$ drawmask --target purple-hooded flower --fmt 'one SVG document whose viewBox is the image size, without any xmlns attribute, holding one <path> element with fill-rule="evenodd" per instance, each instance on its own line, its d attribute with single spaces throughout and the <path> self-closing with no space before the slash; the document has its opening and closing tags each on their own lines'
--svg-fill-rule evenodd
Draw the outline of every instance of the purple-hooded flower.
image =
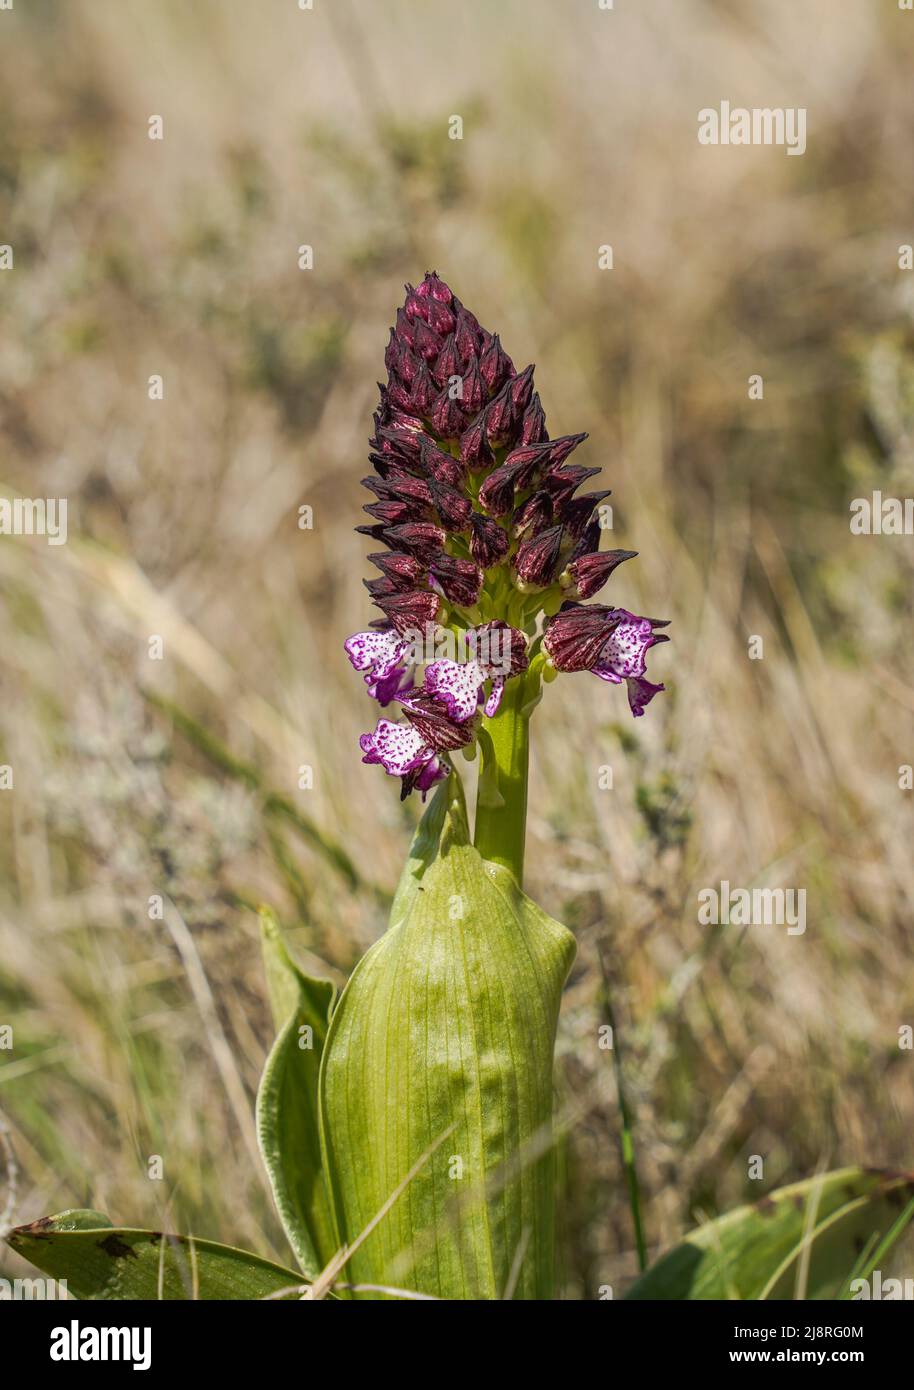
<svg viewBox="0 0 914 1390">
<path fill-rule="evenodd" d="M 625 610 L 612 610 L 611 631 L 597 661 L 589 669 L 602 679 L 615 683 L 621 683 L 622 679 L 643 677 L 645 671 L 647 650 L 667 638 L 654 634 L 654 624 L 652 620 L 636 616 Z"/>
<path fill-rule="evenodd" d="M 360 632 L 347 639 L 344 646 L 350 661 L 355 669 L 363 672 L 369 695 L 385 707 L 401 693 L 412 686 L 412 664 L 404 660 L 409 645 L 392 629 Z"/>
<path fill-rule="evenodd" d="M 443 658 L 426 667 L 424 682 L 425 692 L 443 704 L 452 719 L 461 723 L 475 715 L 481 703 L 486 717 L 493 717 L 498 712 L 506 680 L 528 668 L 525 634 L 496 619 L 470 631 L 472 657 L 462 663 Z M 491 681 L 490 694 L 485 698 L 484 687 L 487 680 Z"/>
<path fill-rule="evenodd" d="M 382 718 L 372 733 L 363 734 L 360 738 L 364 764 L 381 764 L 388 774 L 402 778 L 401 800 L 415 788 L 424 796 L 434 783 L 448 776 L 449 768 L 428 745 L 420 732 L 409 724 L 398 723 Z"/>
<path fill-rule="evenodd" d="M 660 621 L 636 616 L 626 610 L 567 602 L 548 625 L 542 642 L 556 669 L 563 671 L 589 670 L 603 680 L 617 684 L 626 681 L 632 714 L 639 717 L 653 696 L 666 687 L 653 684 L 645 679 L 646 655 L 651 647 L 669 639 L 654 629 L 666 625 Z"/>
</svg>

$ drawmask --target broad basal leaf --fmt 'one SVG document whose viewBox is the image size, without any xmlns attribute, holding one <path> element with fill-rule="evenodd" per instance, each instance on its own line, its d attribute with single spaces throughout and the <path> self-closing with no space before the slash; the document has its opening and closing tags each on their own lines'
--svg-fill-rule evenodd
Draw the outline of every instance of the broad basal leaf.
<svg viewBox="0 0 914 1390">
<path fill-rule="evenodd" d="M 108 1218 L 96 1212 L 68 1211 L 13 1230 L 6 1238 L 10 1246 L 39 1269 L 56 1280 L 66 1280 L 68 1291 L 78 1299 L 101 1300 L 159 1299 L 258 1300 L 289 1290 L 286 1298 L 300 1298 L 301 1275 L 246 1252 L 205 1240 L 112 1226 Z"/>
<path fill-rule="evenodd" d="M 520 892 L 509 873 L 482 860 L 470 843 L 458 778 L 440 788 L 423 821 L 395 901 L 390 928 L 358 965 L 333 1014 L 320 1077 L 325 1170 L 331 1176 L 340 1243 L 352 1246 L 418 1164 L 418 1171 L 349 1260 L 341 1279 L 451 1298 L 549 1297 L 552 1289 L 554 1227 L 551 1148 L 552 1054 L 561 990 L 575 952 L 572 936 Z"/>
<path fill-rule="evenodd" d="M 291 959 L 274 916 L 266 910 L 261 912 L 262 943 L 272 1008 L 279 1032 L 264 1071 L 257 1099 L 257 1127 L 259 1144 L 285 1231 L 303 1271 L 313 1278 L 336 1251 L 331 1211 L 322 1173 L 318 1110 L 318 1074 L 335 992 L 332 983 L 307 976 Z"/>
<path fill-rule="evenodd" d="M 698 1229 L 646 1271 L 625 1295 L 628 1299 L 658 1300 L 838 1298 L 864 1246 L 888 1232 L 914 1193 L 914 1175 L 847 1168 L 779 1189 L 751 1206 L 743 1206 Z"/>
</svg>

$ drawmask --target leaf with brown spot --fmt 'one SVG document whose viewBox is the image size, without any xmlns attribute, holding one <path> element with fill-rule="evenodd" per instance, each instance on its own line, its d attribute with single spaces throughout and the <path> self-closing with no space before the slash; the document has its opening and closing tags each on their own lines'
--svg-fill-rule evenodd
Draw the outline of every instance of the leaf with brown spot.
<svg viewBox="0 0 914 1390">
<path fill-rule="evenodd" d="M 79 1300 L 179 1300 L 197 1298 L 201 1300 L 259 1300 L 287 1290 L 290 1300 L 301 1296 L 302 1275 L 244 1251 L 193 1237 L 164 1236 L 159 1232 L 113 1227 L 108 1219 L 96 1212 L 66 1212 L 11 1231 L 6 1238 L 10 1247 L 55 1280 L 66 1280 L 68 1291 Z"/>
</svg>

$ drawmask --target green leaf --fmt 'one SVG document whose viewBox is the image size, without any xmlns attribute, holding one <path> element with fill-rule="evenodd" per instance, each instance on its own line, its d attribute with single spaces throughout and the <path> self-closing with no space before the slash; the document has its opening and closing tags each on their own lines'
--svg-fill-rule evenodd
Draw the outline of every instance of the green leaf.
<svg viewBox="0 0 914 1390">
<path fill-rule="evenodd" d="M 846 1168 L 782 1188 L 752 1205 L 741 1207 L 698 1229 L 646 1271 L 626 1293 L 626 1299 L 659 1300 L 836 1298 L 846 1282 L 862 1247 L 894 1229 L 893 1240 L 902 1232 L 897 1218 L 914 1193 L 914 1175 L 871 1169 Z"/>
<path fill-rule="evenodd" d="M 256 1117 L 260 1150 L 271 1181 L 275 1202 L 290 1244 L 303 1271 L 313 1279 L 336 1251 L 333 1218 L 323 1177 L 318 1112 L 318 1075 L 336 988 L 329 982 L 308 977 L 291 959 L 275 916 L 265 909 L 260 914 L 263 951 L 272 1010 L 279 1032 L 266 1064 L 258 1093 Z"/>
<path fill-rule="evenodd" d="M 141 1230 L 113 1227 L 107 1217 L 91 1211 L 68 1211 L 10 1231 L 6 1241 L 17 1252 L 50 1277 L 66 1281 L 68 1291 L 78 1299 L 99 1300 L 263 1299 L 290 1289 L 285 1298 L 300 1298 L 301 1276 L 250 1253 L 205 1240 Z"/>
<path fill-rule="evenodd" d="M 553 1045 L 561 992 L 574 955 L 574 937 L 524 896 L 507 870 L 486 862 L 470 843 L 459 778 L 440 786 L 419 830 L 394 902 L 390 928 L 359 963 L 333 1014 L 321 1071 L 321 1114 L 325 1171 L 331 1176 L 339 1242 L 353 1248 L 373 1220 L 376 1226 L 350 1256 L 341 1278 L 351 1284 L 385 1286 L 445 1298 L 550 1297 L 554 1279 L 553 1153 L 551 1139 Z"/>
</svg>

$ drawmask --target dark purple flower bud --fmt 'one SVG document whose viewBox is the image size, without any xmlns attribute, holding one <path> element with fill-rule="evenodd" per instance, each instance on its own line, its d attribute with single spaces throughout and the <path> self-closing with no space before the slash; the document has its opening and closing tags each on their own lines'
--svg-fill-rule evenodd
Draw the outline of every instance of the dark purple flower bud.
<svg viewBox="0 0 914 1390">
<path fill-rule="evenodd" d="M 400 343 L 413 346 L 415 337 L 415 323 L 407 314 L 405 308 L 400 308 L 397 312 L 395 334 Z"/>
<path fill-rule="evenodd" d="M 391 378 L 399 377 L 406 386 L 410 385 L 418 369 L 418 360 L 411 351 L 408 343 L 397 335 L 394 329 L 390 329 L 391 336 L 385 354 L 385 365 Z"/>
<path fill-rule="evenodd" d="M 482 331 L 474 315 L 461 306 L 457 316 L 457 321 L 455 331 L 456 345 L 462 361 L 466 362 L 477 357 L 480 351 L 482 342 Z"/>
<path fill-rule="evenodd" d="M 394 478 L 408 474 L 421 478 L 424 471 L 416 462 L 394 454 L 379 454 L 372 452 L 368 457 L 374 467 L 378 476 L 383 479 Z"/>
<path fill-rule="evenodd" d="M 519 578 L 524 585 L 541 588 L 549 587 L 557 574 L 564 528 L 558 524 L 545 530 L 533 538 L 522 542 L 515 557 L 514 564 Z"/>
<path fill-rule="evenodd" d="M 442 528 L 429 522 L 422 521 L 390 526 L 385 531 L 385 538 L 393 542 L 395 547 L 412 555 L 426 568 L 432 559 L 444 545 L 447 536 Z"/>
<path fill-rule="evenodd" d="M 490 394 L 498 390 L 506 380 L 514 375 L 513 363 L 501 347 L 499 336 L 495 334 L 490 336 L 484 345 L 480 359 L 480 369 L 482 377 Z"/>
<path fill-rule="evenodd" d="M 491 443 L 498 444 L 509 439 L 514 428 L 515 412 L 511 399 L 509 380 L 490 403 L 485 413 L 485 425 L 487 437 Z"/>
<path fill-rule="evenodd" d="M 421 366 L 421 361 L 410 350 L 407 345 L 403 345 L 397 369 L 397 373 L 406 386 L 412 387 Z"/>
<path fill-rule="evenodd" d="M 543 486 L 550 494 L 558 506 L 571 497 L 576 488 L 590 478 L 601 473 L 601 468 L 588 468 L 578 465 L 569 465 L 554 469 L 546 473 L 543 479 Z"/>
<path fill-rule="evenodd" d="M 378 430 L 378 446 L 381 452 L 406 459 L 418 459 L 420 451 L 420 441 L 424 437 L 421 422 L 416 420 L 416 428 L 410 428 L 400 425 L 387 425 Z"/>
<path fill-rule="evenodd" d="M 465 479 L 466 469 L 462 463 L 433 443 L 429 436 L 423 436 L 420 454 L 424 474 L 452 487 L 460 486 Z"/>
<path fill-rule="evenodd" d="M 602 531 L 599 517 L 594 516 L 587 524 L 572 552 L 570 558 L 573 560 L 599 549 Z"/>
<path fill-rule="evenodd" d="M 363 534 L 375 541 L 387 544 L 391 544 L 386 537 L 386 527 L 379 524 L 370 526 L 366 525 L 359 525 L 354 528 L 357 534 Z"/>
<path fill-rule="evenodd" d="M 467 529 L 473 510 L 470 500 L 456 489 L 432 478 L 428 484 L 432 504 L 437 512 L 441 524 L 448 532 L 457 532 Z"/>
<path fill-rule="evenodd" d="M 517 538 L 533 537 L 552 524 L 554 519 L 554 511 L 552 499 L 547 492 L 540 490 L 536 492 L 515 511 L 513 519 L 513 533 Z"/>
<path fill-rule="evenodd" d="M 387 399 L 396 407 L 403 410 L 411 409 L 411 394 L 407 387 L 396 377 L 392 377 L 387 392 Z"/>
<path fill-rule="evenodd" d="M 450 334 L 447 339 L 435 363 L 432 374 L 439 388 L 444 387 L 452 377 L 461 376 L 461 363 L 454 335 Z"/>
<path fill-rule="evenodd" d="M 487 398 L 487 394 L 477 361 L 473 358 L 463 378 L 463 393 L 462 402 L 464 410 L 469 413 L 475 413 L 480 411 Z"/>
<path fill-rule="evenodd" d="M 591 520 L 596 505 L 605 498 L 611 495 L 611 490 L 604 490 L 596 493 L 586 494 L 578 498 L 571 498 L 562 503 L 560 510 L 560 516 L 571 537 L 577 540 L 583 535 Z"/>
<path fill-rule="evenodd" d="M 394 527 L 417 520 L 417 509 L 414 504 L 393 500 L 385 500 L 363 506 L 364 511 L 386 526 Z"/>
<path fill-rule="evenodd" d="M 451 335 L 456 325 L 456 317 L 449 306 L 432 296 L 428 301 L 428 324 L 430 329 L 437 334 L 444 336 Z"/>
<path fill-rule="evenodd" d="M 462 461 L 474 470 L 487 467 L 494 463 L 494 454 L 488 442 L 486 429 L 485 414 L 480 414 L 477 418 L 460 437 L 460 455 Z"/>
<path fill-rule="evenodd" d="M 521 434 L 521 442 L 525 444 L 544 442 L 548 439 L 544 412 L 538 394 L 534 394 L 524 413 Z"/>
<path fill-rule="evenodd" d="M 507 532 L 494 521 L 474 511 L 471 517 L 471 527 L 470 548 L 473 558 L 482 569 L 488 569 L 504 558 L 509 548 L 509 540 Z"/>
<path fill-rule="evenodd" d="M 419 415 L 425 417 L 429 416 L 437 391 L 435 383 L 427 365 L 423 360 L 419 366 L 412 384 L 408 399 L 408 408 Z"/>
<path fill-rule="evenodd" d="M 366 557 L 393 583 L 397 591 L 405 591 L 415 587 L 423 573 L 423 567 L 416 557 L 402 552 L 375 552 Z"/>
<path fill-rule="evenodd" d="M 460 408 L 459 401 L 451 397 L 449 387 L 445 386 L 438 395 L 433 405 L 430 417 L 435 430 L 440 437 L 446 439 L 455 439 L 459 438 L 464 428 L 465 418 Z"/>
<path fill-rule="evenodd" d="M 414 324 L 420 321 L 428 323 L 429 307 L 429 294 L 422 284 L 417 291 L 408 283 L 405 287 L 407 294 L 404 307 L 407 316 Z"/>
<path fill-rule="evenodd" d="M 575 449 L 588 438 L 588 433 L 583 433 L 562 437 L 549 441 L 548 451 L 544 460 L 544 467 L 550 470 L 560 467 Z"/>
<path fill-rule="evenodd" d="M 402 341 L 397 337 L 395 329 L 391 328 L 390 333 L 390 338 L 385 352 L 384 363 L 389 373 L 394 373 L 398 372 L 400 358 L 404 345 Z"/>
<path fill-rule="evenodd" d="M 462 607 L 472 607 L 478 600 L 481 592 L 484 576 L 478 565 L 472 561 L 450 555 L 443 551 L 431 561 L 429 567 L 430 575 L 449 602 Z"/>
<path fill-rule="evenodd" d="M 422 282 L 414 292 L 419 299 L 432 300 L 445 305 L 457 305 L 453 295 L 448 285 L 438 276 L 436 271 L 426 273 Z"/>
<path fill-rule="evenodd" d="M 363 579 L 362 583 L 373 599 L 388 596 L 401 591 L 391 579 L 385 576 L 377 579 Z"/>
<path fill-rule="evenodd" d="M 442 339 L 432 331 L 420 318 L 415 324 L 412 345 L 414 351 L 429 363 L 437 359 L 442 349 Z"/>
<path fill-rule="evenodd" d="M 506 455 L 504 464 L 516 466 L 518 470 L 516 484 L 518 491 L 522 491 L 536 484 L 544 470 L 549 448 L 549 444 L 519 444 Z"/>
<path fill-rule="evenodd" d="M 600 590 L 618 565 L 628 559 L 636 556 L 637 552 L 618 549 L 602 552 L 596 551 L 571 559 L 562 578 L 563 587 L 571 598 L 588 599 Z"/>
<path fill-rule="evenodd" d="M 517 472 L 517 465 L 502 464 L 485 479 L 479 491 L 479 503 L 493 517 L 506 517 L 512 509 L 514 501 L 514 485 Z"/>
<path fill-rule="evenodd" d="M 434 623 L 440 610 L 440 600 L 438 595 L 430 590 L 415 590 L 376 598 L 374 601 L 400 635 L 418 631 L 424 631 L 427 625 Z"/>
<path fill-rule="evenodd" d="M 534 367 L 532 363 L 521 373 L 511 379 L 508 385 L 509 394 L 515 418 L 521 418 L 532 396 Z"/>
<path fill-rule="evenodd" d="M 412 506 L 419 512 L 429 507 L 433 501 L 428 482 L 418 477 L 400 471 L 392 471 L 386 479 L 370 475 L 362 480 L 362 484 L 380 499 L 400 501 Z"/>
</svg>

